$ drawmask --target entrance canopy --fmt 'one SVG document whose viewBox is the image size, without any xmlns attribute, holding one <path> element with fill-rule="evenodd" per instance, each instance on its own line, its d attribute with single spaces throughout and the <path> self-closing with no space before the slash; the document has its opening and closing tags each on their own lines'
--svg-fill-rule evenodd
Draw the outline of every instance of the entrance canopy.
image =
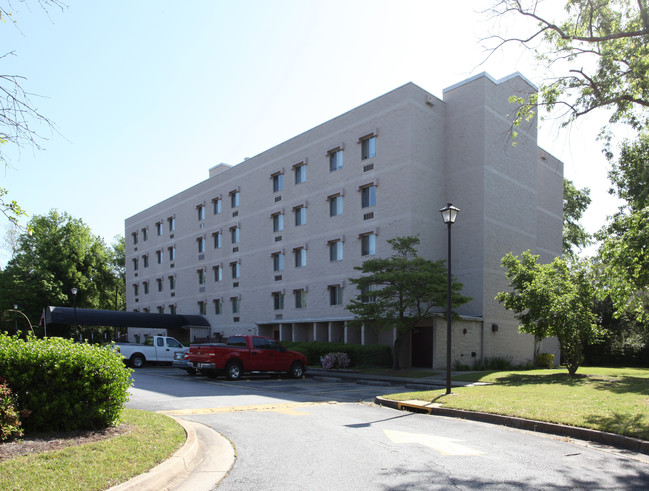
<svg viewBox="0 0 649 491">
<path fill-rule="evenodd" d="M 45 315 L 45 321 L 49 324 L 62 324 L 90 326 L 137 327 L 142 327 L 168 329 L 197 327 L 210 328 L 210 324 L 203 316 L 197 315 L 167 314 L 117 311 L 48 306 Z"/>
</svg>

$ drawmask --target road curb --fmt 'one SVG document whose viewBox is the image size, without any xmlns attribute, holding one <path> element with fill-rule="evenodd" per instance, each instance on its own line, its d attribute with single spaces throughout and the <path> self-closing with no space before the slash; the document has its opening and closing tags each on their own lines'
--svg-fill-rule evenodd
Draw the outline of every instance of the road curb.
<svg viewBox="0 0 649 491">
<path fill-rule="evenodd" d="M 508 416 L 440 407 L 431 405 L 432 403 L 417 402 L 411 401 L 406 402 L 390 400 L 378 396 L 374 399 L 376 404 L 395 409 L 427 413 L 432 415 L 458 418 L 500 425 L 530 431 L 539 432 L 578 439 L 606 445 L 621 449 L 649 455 L 649 441 L 642 440 L 621 435 L 584 428 L 563 425 Z"/>
<path fill-rule="evenodd" d="M 227 474 L 235 460 L 234 451 L 229 441 L 212 429 L 202 424 L 173 417 L 185 430 L 187 438 L 185 444 L 167 460 L 145 473 L 134 477 L 128 481 L 110 488 L 109 491 L 156 491 L 174 489 L 182 490 L 189 489 L 197 491 L 213 489 L 223 477 Z"/>
</svg>

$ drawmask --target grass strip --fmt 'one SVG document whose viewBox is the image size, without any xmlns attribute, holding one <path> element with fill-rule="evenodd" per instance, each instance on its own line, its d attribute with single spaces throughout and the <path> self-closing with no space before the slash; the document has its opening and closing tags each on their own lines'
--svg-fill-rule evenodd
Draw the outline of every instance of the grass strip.
<svg viewBox="0 0 649 491">
<path fill-rule="evenodd" d="M 396 401 L 419 400 L 439 403 L 444 407 L 512 416 L 588 428 L 649 440 L 649 369 L 581 367 L 576 377 L 570 377 L 565 370 L 538 370 L 491 372 L 476 372 L 455 376 L 454 380 L 489 382 L 493 385 L 453 388 L 453 394 L 448 396 L 441 390 L 390 394 L 382 397 Z"/>
<path fill-rule="evenodd" d="M 148 471 L 175 453 L 185 442 L 186 438 L 184 430 L 177 422 L 166 416 L 149 412 L 125 409 L 122 414 L 122 420 L 133 427 L 131 432 L 107 440 L 69 447 L 59 450 L 32 455 L 19 456 L 0 463 L 0 490 L 101 490 L 126 481 L 130 478 Z"/>
</svg>

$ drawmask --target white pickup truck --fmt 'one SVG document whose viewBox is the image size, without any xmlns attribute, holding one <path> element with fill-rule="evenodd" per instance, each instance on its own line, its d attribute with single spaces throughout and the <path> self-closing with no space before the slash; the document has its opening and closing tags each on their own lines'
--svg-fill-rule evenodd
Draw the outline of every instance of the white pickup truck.
<svg viewBox="0 0 649 491">
<path fill-rule="evenodd" d="M 116 350 L 123 356 L 126 362 L 135 368 L 140 368 L 147 362 L 161 362 L 172 363 L 175 352 L 187 352 L 189 348 L 184 346 L 174 338 L 165 336 L 154 336 L 146 338 L 144 344 L 132 343 L 119 343 L 115 345 Z"/>
</svg>

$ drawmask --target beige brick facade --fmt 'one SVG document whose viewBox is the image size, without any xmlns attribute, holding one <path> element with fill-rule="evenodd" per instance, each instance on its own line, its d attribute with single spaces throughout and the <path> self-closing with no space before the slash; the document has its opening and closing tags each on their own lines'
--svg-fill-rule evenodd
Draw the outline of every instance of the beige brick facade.
<svg viewBox="0 0 649 491">
<path fill-rule="evenodd" d="M 510 95 L 528 94 L 536 89 L 519 74 L 497 82 L 484 74 L 447 89 L 442 100 L 410 83 L 232 167 L 222 164 L 211 169 L 208 179 L 126 220 L 127 310 L 190 314 L 203 313 L 217 333 L 258 333 L 286 340 L 392 344 L 392 332 L 347 327 L 351 315 L 343 306 L 357 294 L 347 280 L 357 273 L 352 269 L 368 257 L 390 254 L 387 238 L 418 234 L 421 240 L 420 255 L 432 259 L 446 259 L 446 229 L 438 210 L 450 201 L 462 210 L 453 229 L 453 272 L 474 300 L 460 310 L 466 319 L 454 325 L 454 358 L 468 364 L 476 358 L 508 355 L 519 361 L 531 359 L 535 349 L 532 337 L 517 333 L 515 320 L 492 299 L 507 284 L 499 261 L 509 250 L 517 254 L 529 248 L 547 261 L 561 252 L 563 164 L 536 146 L 536 124 L 520 129 L 515 147 L 508 136 L 514 107 L 506 101 Z M 425 365 L 445 366 L 445 321 L 437 319 L 420 334 L 430 345 Z M 557 353 L 556 343 L 546 343 L 542 350 Z M 412 347 L 407 346 L 403 357 L 408 366 Z"/>
</svg>

